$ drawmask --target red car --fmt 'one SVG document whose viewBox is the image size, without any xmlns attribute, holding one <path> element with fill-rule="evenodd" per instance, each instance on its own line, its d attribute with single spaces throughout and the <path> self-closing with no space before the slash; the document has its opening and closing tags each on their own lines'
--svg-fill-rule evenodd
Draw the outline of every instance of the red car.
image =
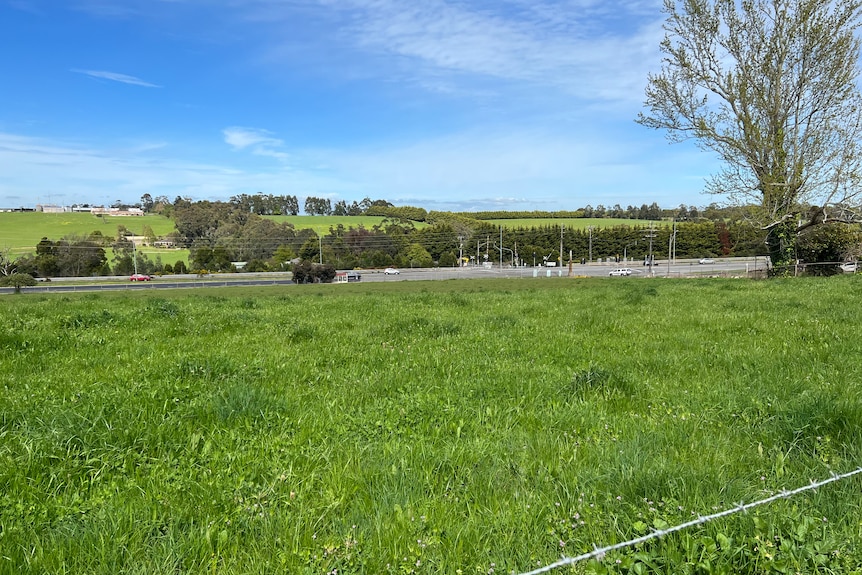
<svg viewBox="0 0 862 575">
<path fill-rule="evenodd" d="M 132 281 L 149 281 L 152 279 L 151 276 L 144 274 L 134 274 L 130 276 L 129 280 Z"/>
</svg>

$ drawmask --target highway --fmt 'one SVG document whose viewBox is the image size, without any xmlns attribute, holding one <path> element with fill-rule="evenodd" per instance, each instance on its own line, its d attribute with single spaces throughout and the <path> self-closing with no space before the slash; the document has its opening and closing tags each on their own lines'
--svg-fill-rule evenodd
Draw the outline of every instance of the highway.
<svg viewBox="0 0 862 575">
<path fill-rule="evenodd" d="M 766 269 L 766 259 L 761 258 L 716 258 L 712 264 L 699 264 L 697 260 L 678 260 L 670 263 L 666 260 L 657 260 L 653 266 L 644 266 L 642 261 L 622 263 L 610 262 L 595 262 L 587 264 L 573 263 L 572 267 L 514 267 L 510 265 L 476 266 L 457 268 L 436 268 L 400 269 L 399 275 L 385 275 L 382 270 L 360 270 L 363 282 L 416 281 L 501 277 L 542 279 L 568 277 L 608 277 L 610 270 L 627 266 L 634 273 L 627 277 L 613 277 L 609 280 L 620 281 L 661 277 L 679 278 L 686 277 L 735 276 L 744 277 L 752 275 L 756 270 L 763 274 Z M 130 282 L 124 277 L 60 278 L 54 278 L 49 282 L 40 282 L 35 286 L 21 288 L 24 293 L 46 293 L 130 290 L 187 289 L 209 287 L 286 285 L 293 283 L 288 272 L 274 272 L 254 274 L 213 274 L 201 277 L 192 274 L 175 276 L 161 276 L 145 282 Z M 0 294 L 14 294 L 13 288 L 0 288 Z"/>
</svg>

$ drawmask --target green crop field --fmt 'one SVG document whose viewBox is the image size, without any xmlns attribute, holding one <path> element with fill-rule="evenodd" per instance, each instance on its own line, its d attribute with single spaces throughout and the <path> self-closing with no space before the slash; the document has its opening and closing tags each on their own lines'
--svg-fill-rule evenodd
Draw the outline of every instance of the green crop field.
<svg viewBox="0 0 862 575">
<path fill-rule="evenodd" d="M 408 282 L 55 295 L 28 294 L 0 296 L 0 574 L 88 573 L 349 574 L 508 574 L 522 571 L 757 500 L 859 467 L 862 461 L 862 364 L 859 360 L 862 286 L 858 276 L 774 281 L 714 280 L 615 282 L 589 279 Z M 862 563 L 862 503 L 858 476 L 618 551 L 557 572 L 606 574 L 859 574 Z"/>
<path fill-rule="evenodd" d="M 657 227 L 668 226 L 668 222 L 662 221 L 658 222 L 646 220 L 603 218 L 526 218 L 524 219 L 509 219 L 487 220 L 487 222 L 506 228 L 525 228 L 551 226 L 556 227 L 563 225 L 566 229 L 583 230 L 592 227 L 596 229 L 620 226 L 648 226 L 653 225 Z"/>
</svg>

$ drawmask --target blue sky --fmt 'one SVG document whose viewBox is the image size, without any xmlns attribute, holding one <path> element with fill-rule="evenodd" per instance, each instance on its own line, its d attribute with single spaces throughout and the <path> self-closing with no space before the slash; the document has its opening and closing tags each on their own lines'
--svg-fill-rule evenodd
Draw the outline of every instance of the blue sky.
<svg viewBox="0 0 862 575">
<path fill-rule="evenodd" d="M 664 134 L 636 125 L 648 72 L 658 70 L 662 17 L 659 0 L 215 0 L 0 0 L 0 34 L 5 56 L 0 61 L 0 207 L 139 201 L 143 194 L 190 197 L 195 200 L 226 200 L 235 194 L 272 193 L 356 201 L 366 197 L 439 210 L 560 210 L 592 205 L 659 203 L 662 207 L 709 204 L 714 199 L 701 193 L 706 176 L 715 171 L 715 158 L 690 144 L 667 144 Z"/>
</svg>

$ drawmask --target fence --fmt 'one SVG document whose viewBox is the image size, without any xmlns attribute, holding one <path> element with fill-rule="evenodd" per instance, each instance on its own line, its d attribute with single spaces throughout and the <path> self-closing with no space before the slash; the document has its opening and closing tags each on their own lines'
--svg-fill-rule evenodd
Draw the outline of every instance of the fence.
<svg viewBox="0 0 862 575">
<path fill-rule="evenodd" d="M 646 535 L 631 540 L 594 549 L 593 551 L 573 557 L 564 557 L 558 561 L 531 571 L 522 573 L 519 575 L 540 575 L 568 565 L 595 558 L 600 560 L 609 552 L 629 547 L 679 531 L 737 513 L 746 511 L 750 509 L 821 487 L 830 483 L 848 478 L 862 473 L 862 466 L 852 471 L 841 474 L 834 474 L 830 477 L 789 491 L 784 491 L 767 498 L 739 505 L 710 515 L 700 516 L 694 520 L 662 530 L 656 530 Z"/>
</svg>

